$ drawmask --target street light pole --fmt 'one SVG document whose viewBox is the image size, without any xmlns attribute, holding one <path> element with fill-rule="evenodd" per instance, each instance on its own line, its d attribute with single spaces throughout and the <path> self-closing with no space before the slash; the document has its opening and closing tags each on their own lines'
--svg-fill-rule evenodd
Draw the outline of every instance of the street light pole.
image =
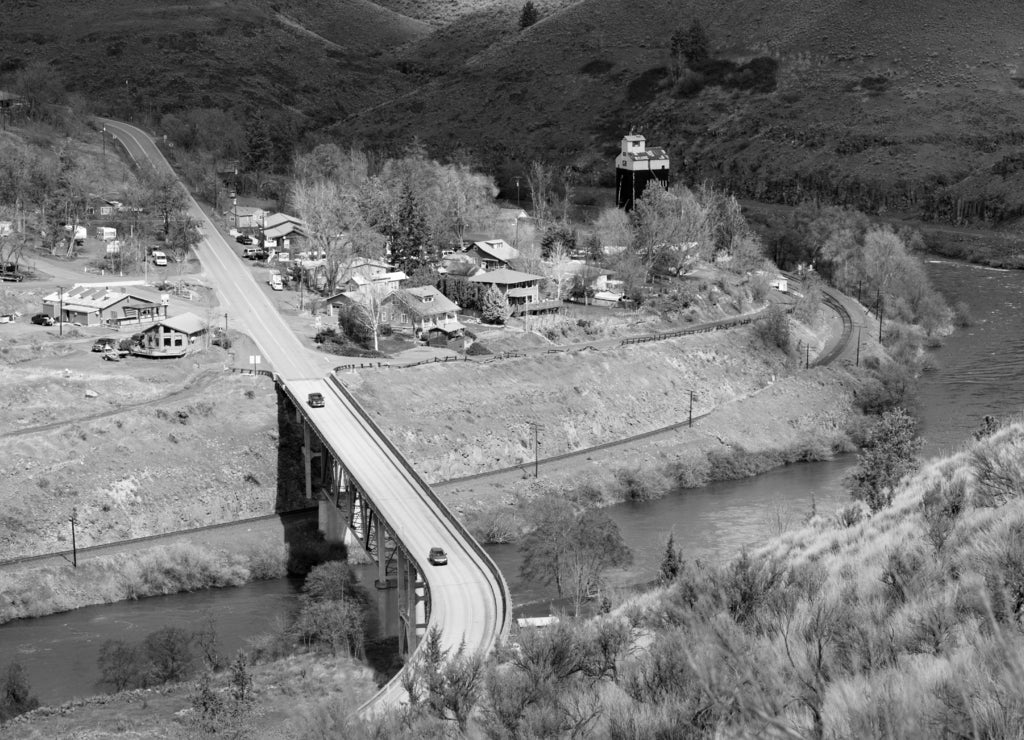
<svg viewBox="0 0 1024 740">
<path fill-rule="evenodd" d="M 521 209 L 520 198 L 520 177 L 516 176 L 515 179 L 516 188 L 517 196 L 517 209 Z M 518 223 L 517 226 L 518 228 Z"/>
<path fill-rule="evenodd" d="M 102 143 L 103 153 L 104 167 L 106 163 L 106 128 L 104 124 L 101 133 L 101 139 Z"/>
<path fill-rule="evenodd" d="M 861 328 L 862 327 L 858 326 L 858 339 L 856 351 L 856 359 L 855 366 L 859 366 L 859 359 L 861 343 Z"/>
<path fill-rule="evenodd" d="M 228 331 L 228 314 L 226 311 L 224 314 L 224 329 L 226 335 Z"/>
<path fill-rule="evenodd" d="M 689 390 L 689 415 L 688 426 L 692 429 L 693 415 L 693 406 L 694 398 L 695 394 L 693 390 Z"/>
<path fill-rule="evenodd" d="M 59 327 L 59 336 L 62 336 L 63 324 L 63 287 L 58 287 L 59 299 L 59 311 L 58 315 Z"/>
</svg>

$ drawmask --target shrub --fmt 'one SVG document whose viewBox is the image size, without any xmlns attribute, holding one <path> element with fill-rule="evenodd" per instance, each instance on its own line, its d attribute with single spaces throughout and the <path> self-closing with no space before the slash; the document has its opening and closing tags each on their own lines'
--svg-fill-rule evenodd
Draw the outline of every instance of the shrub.
<svg viewBox="0 0 1024 740">
<path fill-rule="evenodd" d="M 617 486 L 617 491 L 622 500 L 629 501 L 648 501 L 663 497 L 668 492 L 668 483 L 664 477 L 654 471 L 641 468 L 623 468 L 618 470 L 614 474 Z"/>
<path fill-rule="evenodd" d="M 917 431 L 917 423 L 903 408 L 897 408 L 885 413 L 870 429 L 864 447 L 859 454 L 857 465 L 846 478 L 846 485 L 854 498 L 864 501 L 874 513 L 891 503 L 897 485 L 901 478 L 917 467 L 916 455 L 921 446 Z"/>
<path fill-rule="evenodd" d="M 953 305 L 953 317 L 954 325 L 959 328 L 965 328 L 972 325 L 973 321 L 968 304 L 962 300 Z"/>
<path fill-rule="evenodd" d="M 921 500 L 922 513 L 926 527 L 926 534 L 936 550 L 940 550 L 948 539 L 960 516 L 967 509 L 967 486 L 964 477 L 958 475 L 951 479 L 943 479 L 925 491 Z"/>
<path fill-rule="evenodd" d="M 764 316 L 756 321 L 754 325 L 755 335 L 768 347 L 775 346 L 789 354 L 791 345 L 789 319 L 784 310 L 779 305 L 773 305 L 765 312 Z"/>
<path fill-rule="evenodd" d="M 32 695 L 29 681 L 23 666 L 17 660 L 8 664 L 0 688 L 0 723 L 19 715 L 31 711 L 39 706 L 39 700 Z"/>
<path fill-rule="evenodd" d="M 999 506 L 1011 498 L 1017 497 L 1024 493 L 1024 430 L 1016 426 L 983 439 L 971 451 L 970 460 L 976 482 L 975 503 L 981 506 Z"/>
<path fill-rule="evenodd" d="M 122 640 L 112 639 L 106 641 L 101 645 L 98 661 L 102 682 L 117 692 L 143 685 L 144 672 L 143 659 L 138 648 Z"/>
<path fill-rule="evenodd" d="M 146 636 L 141 648 L 147 662 L 146 674 L 148 682 L 157 684 L 181 680 L 188 677 L 194 668 L 194 657 L 191 650 L 191 635 L 185 630 L 178 627 L 164 627 Z"/>
<path fill-rule="evenodd" d="M 488 355 L 492 353 L 486 346 L 479 342 L 475 342 L 467 349 L 466 354 L 473 356 Z"/>
</svg>

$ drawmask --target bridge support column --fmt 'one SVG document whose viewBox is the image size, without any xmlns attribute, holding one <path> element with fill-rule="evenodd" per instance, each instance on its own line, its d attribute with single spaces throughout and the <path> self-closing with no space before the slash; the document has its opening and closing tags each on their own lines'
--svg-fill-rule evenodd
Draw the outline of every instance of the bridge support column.
<svg viewBox="0 0 1024 740">
<path fill-rule="evenodd" d="M 403 656 L 408 654 L 408 598 L 407 591 L 408 571 L 408 558 L 400 547 L 396 553 L 397 569 L 397 597 L 398 637 L 398 653 Z"/>
<path fill-rule="evenodd" d="M 344 512 L 338 508 L 332 500 L 319 500 L 318 505 L 319 510 L 318 517 L 318 528 L 324 535 L 325 542 L 342 542 L 346 541 L 347 524 Z"/>
<path fill-rule="evenodd" d="M 411 654 L 415 649 L 418 643 L 418 625 L 422 609 L 420 605 L 420 597 L 417 590 L 418 586 L 418 574 L 414 563 L 408 559 L 406 571 L 405 606 L 403 630 L 405 634 L 406 654 Z"/>
<path fill-rule="evenodd" d="M 303 419 L 302 423 L 303 433 L 303 447 L 302 451 L 303 455 L 305 491 L 305 495 L 308 500 L 312 498 L 311 454 L 311 438 L 309 426 Z"/>
<path fill-rule="evenodd" d="M 376 551 L 378 572 L 375 584 L 376 588 L 383 590 L 392 587 L 387 578 L 387 561 L 385 541 L 387 533 L 385 528 L 379 518 L 377 518 L 375 529 L 376 541 Z"/>
</svg>

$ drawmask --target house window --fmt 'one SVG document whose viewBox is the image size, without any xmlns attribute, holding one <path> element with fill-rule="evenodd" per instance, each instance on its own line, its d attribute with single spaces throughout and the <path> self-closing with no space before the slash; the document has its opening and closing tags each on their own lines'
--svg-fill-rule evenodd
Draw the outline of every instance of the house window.
<svg viewBox="0 0 1024 740">
<path fill-rule="evenodd" d="M 433 295 L 426 295 L 422 297 L 422 301 L 425 303 L 429 303 L 433 301 Z"/>
</svg>

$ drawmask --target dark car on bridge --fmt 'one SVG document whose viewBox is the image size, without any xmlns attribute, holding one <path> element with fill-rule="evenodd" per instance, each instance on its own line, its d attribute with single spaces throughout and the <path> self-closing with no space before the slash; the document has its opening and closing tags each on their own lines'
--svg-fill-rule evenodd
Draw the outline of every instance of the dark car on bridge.
<svg viewBox="0 0 1024 740">
<path fill-rule="evenodd" d="M 310 393 L 308 396 L 308 405 L 313 408 L 321 408 L 325 406 L 325 401 L 323 395 L 320 393 Z"/>
<path fill-rule="evenodd" d="M 435 547 L 430 550 L 428 557 L 428 562 L 432 565 L 436 566 L 447 565 L 448 563 L 448 556 L 443 548 Z"/>
</svg>

